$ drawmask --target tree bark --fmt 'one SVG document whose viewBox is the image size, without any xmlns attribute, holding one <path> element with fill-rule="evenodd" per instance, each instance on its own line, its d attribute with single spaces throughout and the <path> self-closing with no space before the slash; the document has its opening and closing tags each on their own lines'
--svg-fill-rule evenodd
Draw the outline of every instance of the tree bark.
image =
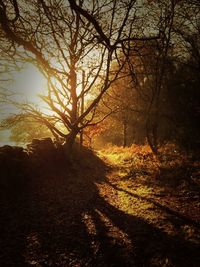
<svg viewBox="0 0 200 267">
<path fill-rule="evenodd" d="M 158 152 L 158 148 L 157 131 L 157 124 L 154 123 L 156 122 L 152 122 L 150 117 L 148 117 L 146 123 L 146 131 L 147 141 L 152 151 L 156 156 Z"/>
<path fill-rule="evenodd" d="M 64 145 L 64 153 L 66 158 L 69 159 L 70 159 L 70 158 L 72 154 L 73 147 L 75 142 L 76 137 L 78 133 L 77 131 L 73 130 L 67 135 Z"/>
<path fill-rule="evenodd" d="M 125 120 L 123 123 L 123 147 L 126 147 L 127 145 L 127 123 Z"/>
<path fill-rule="evenodd" d="M 81 116 L 84 112 L 84 97 L 85 81 L 85 72 L 83 69 L 82 74 L 82 90 L 81 105 Z M 84 133 L 83 132 L 83 128 L 80 132 L 80 147 L 83 147 L 83 137 Z"/>
</svg>

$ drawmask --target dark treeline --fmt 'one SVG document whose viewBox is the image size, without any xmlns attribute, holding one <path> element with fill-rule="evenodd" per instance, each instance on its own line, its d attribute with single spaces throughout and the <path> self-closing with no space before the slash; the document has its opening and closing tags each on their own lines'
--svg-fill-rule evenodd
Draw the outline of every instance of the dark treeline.
<svg viewBox="0 0 200 267">
<path fill-rule="evenodd" d="M 175 21 L 171 26 L 171 33 L 168 39 L 151 41 L 137 42 L 130 48 L 129 61 L 123 70 L 121 78 L 117 80 L 110 90 L 103 99 L 101 104 L 100 113 L 111 112 L 110 116 L 104 123 L 104 128 L 101 133 L 101 136 L 96 139 L 100 142 L 104 141 L 118 145 L 128 146 L 132 144 L 143 144 L 147 141 L 154 152 L 157 152 L 158 146 L 167 142 L 174 142 L 187 149 L 198 148 L 200 141 L 200 128 L 199 124 L 200 116 L 200 55 L 199 37 L 200 25 L 193 25 L 191 16 L 190 27 L 183 26 L 177 29 L 179 20 Z"/>
</svg>

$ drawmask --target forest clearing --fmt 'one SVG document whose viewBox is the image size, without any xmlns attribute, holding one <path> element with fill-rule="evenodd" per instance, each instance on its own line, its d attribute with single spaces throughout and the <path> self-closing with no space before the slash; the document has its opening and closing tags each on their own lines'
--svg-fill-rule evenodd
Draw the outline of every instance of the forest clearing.
<svg viewBox="0 0 200 267">
<path fill-rule="evenodd" d="M 87 150 L 74 154 L 73 164 L 56 166 L 54 162 L 45 159 L 32 156 L 31 163 L 32 169 L 27 161 L 17 176 L 4 167 L 4 179 L 1 179 L 1 224 L 1 249 L 0 266 L 7 266 L 92 266 L 164 266 L 169 267 L 198 266 L 199 262 L 200 215 L 199 210 L 199 182 L 200 162 L 193 159 L 169 144 L 165 149 L 164 158 L 156 159 L 150 149 L 146 146 L 135 146 L 128 148 L 111 147 L 97 152 L 98 157 L 91 151 Z M 10 158 L 9 166 L 15 165 L 15 171 L 23 166 Z"/>
</svg>

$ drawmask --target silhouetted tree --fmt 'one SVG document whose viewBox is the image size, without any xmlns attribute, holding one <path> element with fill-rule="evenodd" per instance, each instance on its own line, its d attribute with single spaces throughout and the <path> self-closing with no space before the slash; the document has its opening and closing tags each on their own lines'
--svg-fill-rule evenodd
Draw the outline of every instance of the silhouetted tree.
<svg viewBox="0 0 200 267">
<path fill-rule="evenodd" d="M 30 0 L 29 2 L 13 0 L 13 1 L 4 1 L 0 0 L 0 29 L 1 47 L 6 53 L 5 60 L 12 59 L 16 63 L 17 59 L 30 62 L 36 65 L 44 75 L 48 82 L 48 90 L 47 94 L 41 97 L 51 110 L 51 114 L 46 114 L 33 106 L 29 104 L 20 105 L 23 113 L 29 117 L 33 117 L 49 128 L 53 134 L 65 138 L 66 151 L 70 152 L 75 139 L 78 133 L 84 128 L 90 125 L 94 116 L 96 107 L 104 94 L 117 77 L 128 57 L 125 57 L 123 62 L 118 60 L 119 51 L 128 51 L 130 41 L 150 39 L 157 39 L 159 34 L 157 29 L 152 35 L 149 33 L 144 34 L 142 30 L 139 33 L 135 28 L 137 5 L 136 1 L 127 0 L 122 2 L 117 0 L 113 1 L 75 1 L 71 0 L 67 1 L 60 1 Z M 79 109 L 81 99 L 96 89 L 95 97 L 85 109 L 81 114 Z M 118 71 L 113 75 L 110 71 L 112 61 L 119 65 Z M 83 90 L 79 90 L 82 82 L 81 75 L 83 69 L 86 73 L 84 86 Z M 139 11 L 138 16 L 144 17 L 143 13 Z M 60 125 L 64 126 L 65 131 L 60 130 Z"/>
</svg>

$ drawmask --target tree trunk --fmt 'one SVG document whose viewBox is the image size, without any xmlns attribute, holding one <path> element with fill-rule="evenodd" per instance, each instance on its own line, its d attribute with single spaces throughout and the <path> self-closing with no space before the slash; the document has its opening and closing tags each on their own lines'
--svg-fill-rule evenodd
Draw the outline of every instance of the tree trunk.
<svg viewBox="0 0 200 267">
<path fill-rule="evenodd" d="M 158 152 L 158 148 L 157 131 L 157 124 L 151 121 L 150 117 L 149 116 L 146 122 L 146 131 L 147 141 L 152 151 L 156 156 Z"/>
<path fill-rule="evenodd" d="M 127 123 L 125 120 L 123 123 L 123 147 L 126 147 L 127 145 Z"/>
<path fill-rule="evenodd" d="M 76 137 L 78 133 L 78 132 L 73 130 L 67 135 L 64 145 L 64 154 L 67 159 L 71 159 L 70 158 L 72 154 L 73 146 L 75 142 Z"/>
<path fill-rule="evenodd" d="M 85 72 L 83 69 L 82 74 L 82 90 L 81 105 L 81 116 L 84 112 L 84 97 L 85 81 Z M 83 134 L 84 136 L 83 128 L 80 133 L 80 147 L 84 146 L 83 145 Z"/>
</svg>

